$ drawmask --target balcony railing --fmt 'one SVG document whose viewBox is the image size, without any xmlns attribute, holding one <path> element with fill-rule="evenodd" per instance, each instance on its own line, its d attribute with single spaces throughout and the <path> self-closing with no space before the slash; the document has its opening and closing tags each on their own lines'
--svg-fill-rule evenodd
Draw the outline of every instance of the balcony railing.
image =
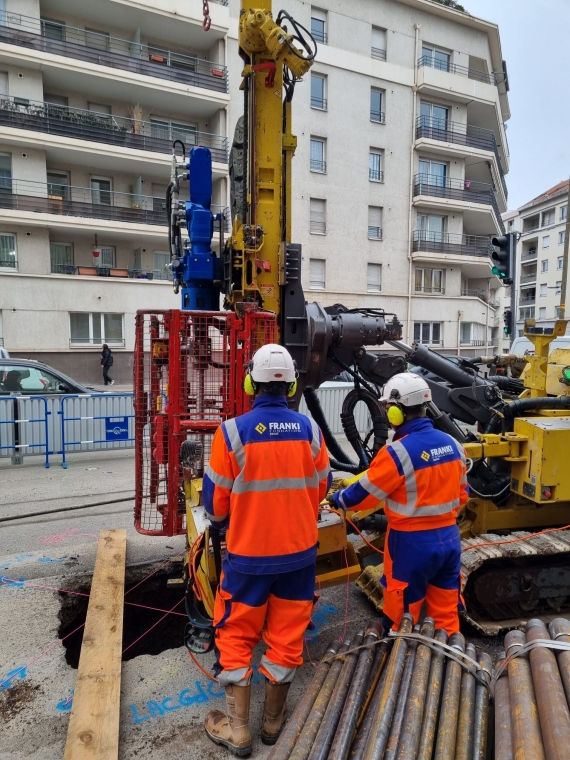
<svg viewBox="0 0 570 760">
<path fill-rule="evenodd" d="M 368 238 L 370 239 L 374 239 L 381 240 L 382 238 L 382 228 L 381 228 L 377 226 L 368 226 Z"/>
<path fill-rule="evenodd" d="M 443 253 L 456 255 L 473 256 L 489 258 L 493 249 L 490 238 L 483 236 L 478 236 L 432 232 L 425 230 L 415 230 L 413 234 L 413 252 Z"/>
<path fill-rule="evenodd" d="M 324 98 L 315 96 L 311 96 L 311 108 L 319 110 L 327 111 L 327 100 Z"/>
<path fill-rule="evenodd" d="M 315 41 L 327 45 L 328 43 L 328 37 L 327 33 L 322 31 L 318 31 L 312 28 L 311 33 Z"/>
<path fill-rule="evenodd" d="M 373 181 L 382 182 L 384 181 L 384 173 L 382 170 L 369 168 L 369 180 Z"/>
<path fill-rule="evenodd" d="M 385 123 L 385 113 L 380 111 L 372 110 L 371 108 L 370 113 L 370 120 L 374 122 L 381 123 Z"/>
<path fill-rule="evenodd" d="M 13 258 L 4 258 L 0 259 L 0 269 L 4 269 L 17 270 L 18 268 L 18 264 L 17 260 L 14 256 Z"/>
<path fill-rule="evenodd" d="M 527 252 L 522 254 L 521 258 L 521 262 L 529 261 L 537 259 L 537 249 L 529 249 Z"/>
<path fill-rule="evenodd" d="M 519 304 L 520 306 L 533 305 L 536 303 L 536 296 L 528 296 L 524 297 L 519 298 Z"/>
<path fill-rule="evenodd" d="M 521 275 L 520 280 L 520 284 L 535 282 L 537 278 L 537 272 L 530 274 Z"/>
<path fill-rule="evenodd" d="M 381 49 L 373 47 L 371 49 L 371 56 L 372 58 L 377 60 L 386 61 L 386 50 Z"/>
<path fill-rule="evenodd" d="M 487 302 L 488 299 L 486 295 L 483 291 L 476 289 L 462 289 L 461 295 L 467 297 L 475 297 Z"/>
<path fill-rule="evenodd" d="M 494 85 L 498 83 L 494 73 L 488 74 L 484 72 L 466 67 L 443 60 L 438 60 L 429 55 L 424 55 L 418 59 L 418 68 L 425 67 L 433 68 L 442 71 L 467 77 L 467 78 Z"/>
<path fill-rule="evenodd" d="M 102 338 L 90 338 L 70 337 L 69 342 L 70 347 L 76 346 L 87 345 L 101 346 L 102 342 Z M 111 338 L 107 336 L 103 339 L 108 345 L 112 345 L 114 347 L 125 347 L 125 338 Z"/>
<path fill-rule="evenodd" d="M 122 39 L 12 12 L 0 11 L 0 42 L 85 61 L 90 63 L 129 71 L 136 74 L 159 78 L 226 93 L 228 89 L 226 66 L 151 45 Z"/>
<path fill-rule="evenodd" d="M 0 185 L 0 208 L 36 213 L 44 213 L 58 215 L 94 218 L 133 223 L 167 226 L 166 203 L 164 198 L 133 194 L 100 189 L 16 179 L 2 178 Z M 228 210 L 224 207 L 212 204 L 212 214 L 223 213 L 225 231 L 229 231 L 230 223 Z M 218 231 L 220 222 L 214 222 L 214 230 Z"/>
<path fill-rule="evenodd" d="M 165 281 L 173 279 L 170 271 L 166 269 L 162 270 L 157 269 L 153 270 L 134 269 L 115 267 L 97 267 L 67 264 L 57 264 L 51 263 L 51 274 L 60 274 L 74 276 L 95 276 L 115 278 L 141 279 L 150 281 L 155 280 Z"/>
<path fill-rule="evenodd" d="M 313 172 L 326 173 L 326 163 L 324 160 L 310 159 L 310 170 Z"/>
<path fill-rule="evenodd" d="M 422 287 L 415 287 L 415 293 L 425 293 L 443 295 L 445 294 L 445 288 L 441 287 L 433 287 L 426 286 Z"/>
<path fill-rule="evenodd" d="M 416 139 L 424 138 L 448 142 L 455 144 L 491 151 L 495 154 L 505 198 L 509 197 L 495 135 L 492 130 L 435 117 L 422 115 L 417 118 L 416 125 Z"/>
<path fill-rule="evenodd" d="M 160 153 L 171 154 L 173 139 L 182 140 L 189 150 L 198 145 L 207 147 L 211 150 L 213 162 L 228 163 L 228 137 L 211 134 L 186 128 L 160 124 L 94 112 L 82 109 L 56 105 L 40 101 L 17 102 L 12 98 L 3 97 L 0 101 L 0 125 L 62 136 Z"/>
</svg>

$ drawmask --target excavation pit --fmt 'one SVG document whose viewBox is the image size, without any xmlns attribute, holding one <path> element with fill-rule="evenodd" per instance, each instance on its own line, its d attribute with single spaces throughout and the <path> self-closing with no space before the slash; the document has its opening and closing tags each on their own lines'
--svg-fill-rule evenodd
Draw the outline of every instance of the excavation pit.
<svg viewBox="0 0 570 760">
<path fill-rule="evenodd" d="M 180 584 L 169 588 L 167 583 L 169 576 L 164 570 L 141 582 L 151 571 L 147 568 L 127 568 L 125 579 L 125 598 L 123 632 L 123 650 L 122 660 L 126 661 L 142 655 L 157 655 L 164 651 L 184 646 L 183 637 L 186 620 L 184 601 L 184 586 Z M 60 592 L 61 606 L 58 616 L 60 621 L 58 635 L 64 647 L 66 662 L 75 670 L 78 666 L 84 630 L 81 626 L 85 623 L 89 599 L 88 596 Z M 84 594 L 90 594 L 91 575 L 77 580 L 70 590 Z M 173 608 L 178 614 L 165 614 Z"/>
</svg>

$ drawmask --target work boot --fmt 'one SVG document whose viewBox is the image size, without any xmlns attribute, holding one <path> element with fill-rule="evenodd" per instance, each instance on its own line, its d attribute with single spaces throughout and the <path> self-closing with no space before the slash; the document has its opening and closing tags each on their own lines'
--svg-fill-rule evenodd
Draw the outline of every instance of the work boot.
<svg viewBox="0 0 570 760">
<path fill-rule="evenodd" d="M 287 713 L 287 709 L 286 700 L 290 685 L 290 683 L 276 683 L 266 680 L 266 686 L 264 710 L 262 724 L 261 740 L 266 745 L 275 745 L 283 727 Z"/>
<path fill-rule="evenodd" d="M 217 709 L 209 712 L 205 719 L 205 729 L 207 734 L 212 741 L 227 748 L 238 757 L 245 757 L 250 755 L 252 750 L 251 736 L 248 725 L 249 717 L 251 685 L 245 686 L 237 686 L 232 683 L 225 687 L 227 716 Z"/>
</svg>

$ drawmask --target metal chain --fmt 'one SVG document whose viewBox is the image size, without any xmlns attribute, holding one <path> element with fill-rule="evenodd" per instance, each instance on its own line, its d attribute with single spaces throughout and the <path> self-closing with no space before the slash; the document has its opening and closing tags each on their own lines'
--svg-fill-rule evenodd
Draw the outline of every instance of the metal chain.
<svg viewBox="0 0 570 760">
<path fill-rule="evenodd" d="M 209 5 L 208 0 L 203 0 L 203 14 L 204 18 L 202 24 L 203 30 L 207 32 L 210 28 L 211 24 L 211 19 L 209 13 Z"/>
</svg>

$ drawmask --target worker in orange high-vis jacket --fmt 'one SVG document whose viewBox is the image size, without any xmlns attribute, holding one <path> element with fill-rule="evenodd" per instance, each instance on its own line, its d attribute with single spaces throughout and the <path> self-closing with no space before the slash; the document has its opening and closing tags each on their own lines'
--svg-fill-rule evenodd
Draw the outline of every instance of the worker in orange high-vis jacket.
<svg viewBox="0 0 570 760">
<path fill-rule="evenodd" d="M 210 460 L 203 479 L 203 500 L 208 517 L 218 527 L 228 524 L 222 572 L 215 599 L 214 618 L 218 682 L 226 688 L 227 715 L 215 710 L 206 715 L 205 728 L 209 738 L 241 757 L 251 754 L 251 735 L 248 727 L 253 650 L 262 637 L 267 646 L 258 670 L 267 678 L 261 737 L 265 744 L 275 744 L 285 720 L 287 692 L 297 668 L 302 665 L 303 637 L 309 624 L 314 603 L 318 507 L 327 494 L 332 479 L 327 452 L 320 429 L 310 418 L 288 408 L 287 398 L 296 392 L 296 369 L 290 354 L 281 346 L 270 343 L 255 353 L 244 383 L 245 392 L 255 396 L 252 411 L 222 424 L 214 436 Z"/>
<path fill-rule="evenodd" d="M 410 612 L 417 623 L 422 605 L 426 601 L 428 615 L 434 619 L 437 627 L 445 629 L 450 634 L 459 630 L 461 545 L 456 520 L 459 508 L 469 500 L 464 448 L 449 435 L 435 429 L 431 420 L 425 416 L 427 403 L 431 400 L 431 391 L 424 379 L 415 374 L 407 372 L 396 375 L 385 385 L 381 399 L 386 405 L 388 419 L 395 431 L 393 441 L 378 452 L 366 474 L 347 488 L 334 494 L 330 500 L 342 510 L 363 510 L 375 507 L 380 500 L 384 500 L 388 526 L 384 552 L 384 618 L 383 623 L 385 630 L 396 629 L 404 613 Z"/>
</svg>

